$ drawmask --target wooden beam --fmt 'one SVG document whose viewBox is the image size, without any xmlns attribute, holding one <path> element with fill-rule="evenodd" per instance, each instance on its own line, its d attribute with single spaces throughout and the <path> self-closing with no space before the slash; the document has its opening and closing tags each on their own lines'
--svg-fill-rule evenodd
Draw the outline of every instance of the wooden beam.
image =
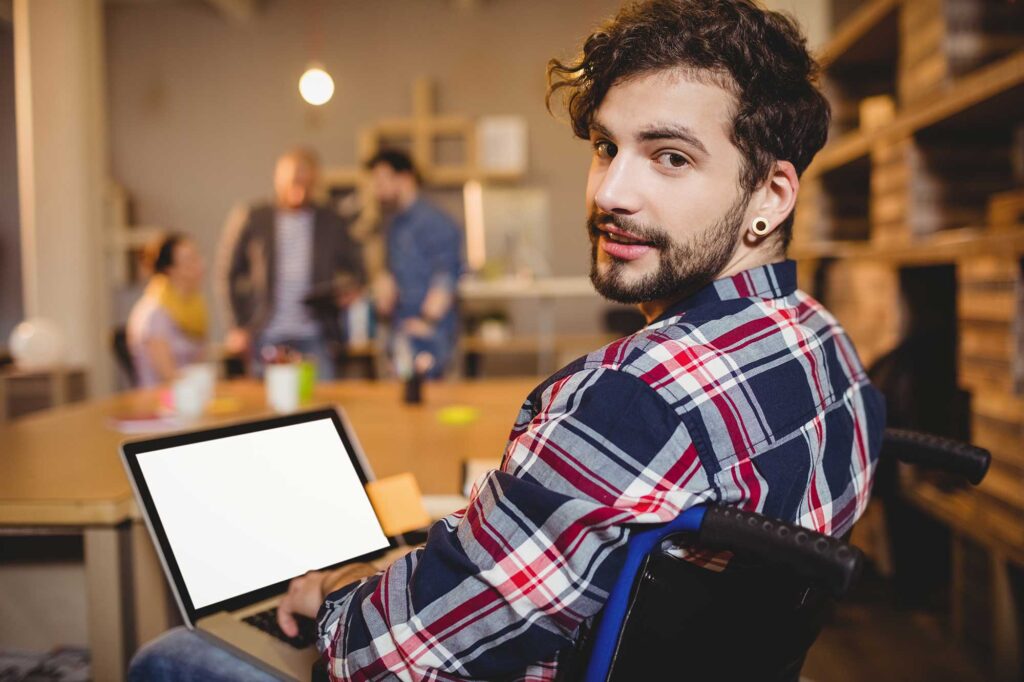
<svg viewBox="0 0 1024 682">
<path fill-rule="evenodd" d="M 817 56 L 822 68 L 826 68 L 852 47 L 891 12 L 897 8 L 900 0 L 872 0 L 863 5 L 840 26 L 833 37 Z"/>
<path fill-rule="evenodd" d="M 819 153 L 804 175 L 805 179 L 810 179 L 851 162 L 868 154 L 872 146 L 879 142 L 908 137 L 916 132 L 977 106 L 1003 93 L 1024 87 L 1024 51 L 1023 49 L 957 80 L 954 87 L 944 94 L 933 97 L 898 112 L 892 123 L 868 132 L 856 130 L 832 141 Z"/>
<path fill-rule="evenodd" d="M 1024 254 L 1024 225 L 1008 231 L 991 232 L 979 227 L 967 227 L 941 231 L 931 236 L 914 239 L 903 245 L 879 245 L 864 241 L 814 241 L 794 247 L 789 254 L 796 259 L 844 258 L 855 259 L 882 260 L 903 265 L 919 265 L 953 263 L 968 257 L 998 254 Z"/>
</svg>

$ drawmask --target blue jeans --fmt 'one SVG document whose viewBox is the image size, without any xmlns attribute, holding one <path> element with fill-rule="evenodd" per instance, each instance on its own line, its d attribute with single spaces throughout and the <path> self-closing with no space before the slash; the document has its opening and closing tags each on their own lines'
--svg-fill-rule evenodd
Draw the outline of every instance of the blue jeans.
<svg viewBox="0 0 1024 682">
<path fill-rule="evenodd" d="M 178 627 L 170 630 L 140 649 L 133 658 L 128 670 L 127 682 L 225 682 L 243 680 L 249 682 L 273 682 L 277 678 L 228 652 L 184 627 Z"/>
<path fill-rule="evenodd" d="M 285 346 L 305 356 L 312 357 L 316 364 L 318 381 L 331 381 L 334 377 L 334 361 L 328 349 L 327 344 L 322 337 L 299 338 L 285 337 L 275 335 L 261 334 L 252 350 L 251 366 L 253 374 L 258 378 L 262 378 L 264 364 L 260 355 L 261 349 L 266 346 Z"/>
</svg>

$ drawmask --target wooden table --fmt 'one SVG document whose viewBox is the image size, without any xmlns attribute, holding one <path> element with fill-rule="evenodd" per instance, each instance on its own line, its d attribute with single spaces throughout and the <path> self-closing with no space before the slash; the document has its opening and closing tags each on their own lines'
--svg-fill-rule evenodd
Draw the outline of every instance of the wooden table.
<svg viewBox="0 0 1024 682">
<path fill-rule="evenodd" d="M 114 416 L 153 411 L 159 402 L 156 391 L 140 391 L 51 410 L 0 426 L 0 531 L 59 530 L 84 533 L 89 640 L 94 680 L 123 680 L 125 664 L 136 645 L 163 631 L 169 618 L 164 580 L 144 526 L 139 521 L 133 498 L 117 448 L 127 438 L 110 425 Z M 400 384 L 354 381 L 319 385 L 309 407 L 337 404 L 344 408 L 378 477 L 411 471 L 425 494 L 456 494 L 459 490 L 464 459 L 500 456 L 521 402 L 538 381 L 531 378 L 433 384 L 424 387 L 424 403 L 413 406 L 403 404 Z M 191 424 L 196 428 L 268 415 L 261 384 L 250 380 L 219 384 L 216 396 L 233 400 L 237 409 L 228 414 L 202 418 Z M 437 418 L 442 407 L 468 405 L 480 411 L 472 422 L 459 425 L 444 424 Z"/>
</svg>

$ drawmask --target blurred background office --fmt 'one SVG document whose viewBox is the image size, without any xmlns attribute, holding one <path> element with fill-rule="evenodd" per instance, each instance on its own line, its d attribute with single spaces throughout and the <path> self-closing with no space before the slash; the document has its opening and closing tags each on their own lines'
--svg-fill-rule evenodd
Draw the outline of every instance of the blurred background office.
<svg viewBox="0 0 1024 682">
<path fill-rule="evenodd" d="M 208 381 L 257 376 L 263 363 L 310 363 L 294 376 L 383 383 L 411 372 L 453 384 L 510 377 L 527 382 L 643 324 L 633 309 L 604 302 L 591 290 L 583 198 L 591 148 L 544 108 L 547 59 L 572 55 L 581 37 L 620 7 L 616 0 L 0 0 L 0 433 L 11 442 L 55 405 L 143 395 L 150 410 L 116 403 L 120 422 L 167 418 L 193 375 Z M 803 177 L 790 256 L 799 260 L 800 286 L 822 300 L 847 328 L 889 402 L 891 423 L 971 441 L 993 450 L 993 470 L 979 490 L 966 490 L 941 479 L 912 479 L 894 467 L 880 472 L 876 500 L 853 536 L 872 561 L 860 591 L 838 610 L 803 673 L 812 680 L 1024 680 L 1024 275 L 1024 5 L 1014 0 L 765 0 L 764 5 L 793 13 L 821 58 L 834 121 L 829 144 Z M 82 541 L 23 520 L 17 505 L 0 518 L 0 669 L 63 646 L 90 644 Z M 408 188 L 458 242 L 443 270 L 425 269 L 416 298 L 399 313 L 403 277 L 411 271 L 394 236 L 408 230 Z M 418 340 L 442 338 L 433 363 L 402 367 L 392 342 L 411 328 Z M 230 417 L 241 399 L 207 388 L 195 410 Z M 160 260 L 146 257 L 148 244 L 179 234 Z M 285 180 L 301 186 L 301 198 L 282 199 Z M 328 248 L 316 237 L 323 224 L 333 237 Z M 155 384 L 153 393 L 123 393 Z"/>
</svg>

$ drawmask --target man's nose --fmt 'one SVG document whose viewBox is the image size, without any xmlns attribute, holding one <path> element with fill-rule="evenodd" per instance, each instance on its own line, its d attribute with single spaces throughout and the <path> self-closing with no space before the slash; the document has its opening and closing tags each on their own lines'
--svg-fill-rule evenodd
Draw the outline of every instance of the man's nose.
<svg viewBox="0 0 1024 682">
<path fill-rule="evenodd" d="M 638 180 L 638 168 L 627 159 L 620 155 L 612 159 L 599 184 L 595 197 L 595 202 L 598 208 L 604 212 L 625 215 L 636 213 L 641 209 L 641 195 Z"/>
</svg>

